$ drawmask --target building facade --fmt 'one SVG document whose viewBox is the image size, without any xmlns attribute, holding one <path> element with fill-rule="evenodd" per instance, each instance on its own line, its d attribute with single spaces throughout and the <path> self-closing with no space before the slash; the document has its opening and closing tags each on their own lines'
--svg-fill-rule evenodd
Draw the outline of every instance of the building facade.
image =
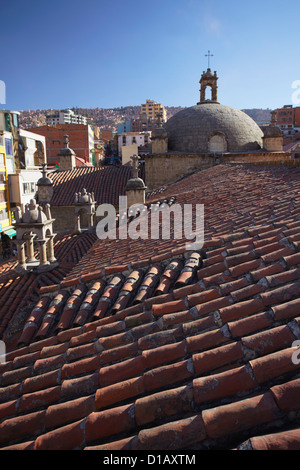
<svg viewBox="0 0 300 470">
<path fill-rule="evenodd" d="M 60 110 L 46 116 L 46 124 L 52 126 L 56 125 L 57 124 L 80 124 L 87 125 L 88 123 L 87 117 L 81 115 L 75 114 L 71 109 L 68 109 L 64 110 Z"/>
<path fill-rule="evenodd" d="M 0 229 L 8 229 L 11 234 L 15 234 L 12 225 L 14 221 L 14 212 L 18 205 L 23 211 L 25 207 L 35 195 L 37 187 L 36 186 L 38 180 L 41 176 L 40 168 L 42 163 L 46 162 L 46 142 L 43 136 L 19 128 L 19 112 L 14 111 L 0 110 L 0 133 L 1 137 L 0 150 Z"/>
<path fill-rule="evenodd" d="M 5 231 L 10 228 L 11 224 L 11 217 L 9 197 L 8 182 L 7 170 L 6 161 L 6 151 L 4 137 L 4 132 L 0 130 L 0 232 Z"/>
<path fill-rule="evenodd" d="M 161 114 L 161 118 L 163 122 L 166 122 L 167 118 L 167 113 L 165 108 L 161 104 L 154 101 L 150 99 L 147 99 L 145 104 L 141 104 L 141 114 L 145 114 L 148 118 L 152 119 L 157 120 L 160 114 Z"/>
<path fill-rule="evenodd" d="M 126 119 L 118 124 L 118 135 L 124 133 L 128 133 L 132 132 L 137 133 L 152 131 L 156 128 L 159 122 L 166 122 L 167 118 L 167 113 L 165 108 L 161 104 L 147 98 L 146 103 L 141 105 L 140 113 L 138 117 L 127 120 Z"/>
<path fill-rule="evenodd" d="M 120 134 L 126 132 L 131 132 L 131 120 L 125 119 L 127 120 L 121 121 L 123 122 L 118 123 L 117 130 L 118 134 Z"/>
<path fill-rule="evenodd" d="M 29 131 L 43 135 L 45 137 L 47 150 L 47 162 L 49 166 L 55 166 L 59 150 L 64 147 L 64 136 L 68 134 L 69 138 L 70 146 L 78 157 L 82 159 L 87 163 L 92 164 L 93 160 L 95 144 L 94 139 L 94 129 L 92 125 L 74 124 L 56 124 L 53 126 L 46 125 L 29 129 Z"/>
<path fill-rule="evenodd" d="M 294 107 L 291 105 L 286 105 L 281 108 L 278 108 L 276 111 L 277 124 L 281 129 L 285 136 L 291 136 L 296 134 L 300 132 L 300 107 Z M 300 138 L 300 133 L 299 136 Z"/>
<path fill-rule="evenodd" d="M 151 143 L 151 132 L 131 132 L 127 133 L 123 133 L 118 135 L 118 155 L 122 157 L 122 152 L 124 147 L 133 146 L 137 146 L 132 148 L 137 148 L 138 152 L 140 148 L 142 148 L 149 147 Z"/>
</svg>

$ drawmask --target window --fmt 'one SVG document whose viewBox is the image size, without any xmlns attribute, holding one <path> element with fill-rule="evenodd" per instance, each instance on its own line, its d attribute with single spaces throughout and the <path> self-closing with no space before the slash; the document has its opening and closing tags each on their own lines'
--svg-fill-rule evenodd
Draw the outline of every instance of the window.
<svg viewBox="0 0 300 470">
<path fill-rule="evenodd" d="M 10 115 L 7 113 L 5 113 L 5 130 L 10 132 L 12 130 L 11 125 Z"/>
<path fill-rule="evenodd" d="M 6 197 L 7 199 L 6 195 L 6 191 L 4 190 L 0 190 L 0 203 L 6 202 Z"/>
<path fill-rule="evenodd" d="M 13 114 L 13 123 L 16 128 L 19 128 L 19 121 L 18 116 L 17 114 Z"/>
<path fill-rule="evenodd" d="M 0 154 L 0 166 L 4 167 L 5 166 L 4 155 L 5 154 Z"/>
<path fill-rule="evenodd" d="M 40 141 L 35 141 L 35 146 L 36 150 L 34 154 L 34 165 L 37 166 L 41 165 L 44 161 L 44 146 L 42 142 Z"/>
<path fill-rule="evenodd" d="M 14 162 L 12 158 L 7 158 L 6 160 L 6 164 L 7 172 L 8 174 L 12 174 L 14 171 Z"/>
<path fill-rule="evenodd" d="M 35 192 L 35 183 L 31 183 L 30 182 L 26 183 L 23 183 L 23 193 L 26 194 L 31 194 Z"/>
<path fill-rule="evenodd" d="M 3 137 L 4 136 L 0 135 L 0 146 L 3 146 Z"/>
<path fill-rule="evenodd" d="M 0 172 L 0 184 L 4 184 L 6 183 L 6 179 L 5 174 L 4 172 Z"/>
<path fill-rule="evenodd" d="M 5 144 L 6 154 L 11 155 L 13 155 L 12 148 L 12 143 L 11 139 L 7 138 L 5 138 Z"/>
<path fill-rule="evenodd" d="M 0 219 L 1 221 L 5 220 L 9 218 L 8 216 L 8 212 L 6 208 L 4 208 L 0 210 Z"/>
</svg>

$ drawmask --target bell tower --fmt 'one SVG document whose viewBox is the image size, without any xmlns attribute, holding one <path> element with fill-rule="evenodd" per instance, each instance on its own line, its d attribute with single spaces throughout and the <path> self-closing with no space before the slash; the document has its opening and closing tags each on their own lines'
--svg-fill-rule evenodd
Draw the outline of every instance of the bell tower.
<svg viewBox="0 0 300 470">
<path fill-rule="evenodd" d="M 218 78 L 215 70 L 212 74 L 210 67 L 210 57 L 214 56 L 212 55 L 209 50 L 207 55 L 206 53 L 206 57 L 208 57 L 208 65 L 207 72 L 203 71 L 201 78 L 199 82 L 200 84 L 200 100 L 197 104 L 197 105 L 205 103 L 219 103 L 217 100 L 217 82 Z M 211 88 L 211 99 L 206 99 L 206 90 L 207 86 Z"/>
</svg>

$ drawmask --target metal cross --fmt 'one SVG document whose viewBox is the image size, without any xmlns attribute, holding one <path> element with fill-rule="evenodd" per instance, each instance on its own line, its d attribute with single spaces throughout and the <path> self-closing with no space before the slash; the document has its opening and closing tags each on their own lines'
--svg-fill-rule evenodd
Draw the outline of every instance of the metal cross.
<svg viewBox="0 0 300 470">
<path fill-rule="evenodd" d="M 210 57 L 213 57 L 213 54 L 210 54 L 210 50 L 208 50 L 208 54 L 205 55 L 205 57 L 208 57 L 208 68 L 210 68 Z"/>
</svg>

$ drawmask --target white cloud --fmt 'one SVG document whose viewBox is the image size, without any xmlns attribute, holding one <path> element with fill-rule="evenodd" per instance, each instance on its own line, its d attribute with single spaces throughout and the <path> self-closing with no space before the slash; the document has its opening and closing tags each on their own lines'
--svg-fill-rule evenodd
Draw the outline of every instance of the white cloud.
<svg viewBox="0 0 300 470">
<path fill-rule="evenodd" d="M 220 35 L 221 31 L 221 23 L 219 19 L 209 14 L 206 14 L 204 17 L 204 24 L 207 31 L 207 32 L 215 34 Z"/>
</svg>

